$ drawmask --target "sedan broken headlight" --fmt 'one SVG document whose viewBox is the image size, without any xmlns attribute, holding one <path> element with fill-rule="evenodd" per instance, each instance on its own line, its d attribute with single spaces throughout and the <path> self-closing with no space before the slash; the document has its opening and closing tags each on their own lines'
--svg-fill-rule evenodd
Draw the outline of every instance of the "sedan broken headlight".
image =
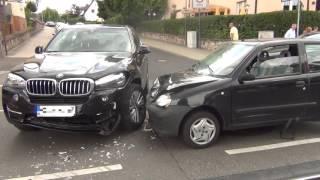
<svg viewBox="0 0 320 180">
<path fill-rule="evenodd" d="M 114 74 L 108 75 L 99 79 L 95 81 L 96 88 L 99 89 L 107 89 L 118 88 L 124 86 L 126 82 L 126 77 L 124 73 L 120 73 L 118 74 Z"/>
<path fill-rule="evenodd" d="M 17 87 L 21 88 L 25 87 L 26 83 L 26 81 L 21 77 L 17 75 L 10 73 L 9 72 L 5 85 L 12 87 Z"/>
<path fill-rule="evenodd" d="M 172 100 L 170 95 L 168 94 L 164 94 L 162 95 L 156 100 L 156 104 L 160 107 L 168 107 L 170 105 Z"/>
</svg>

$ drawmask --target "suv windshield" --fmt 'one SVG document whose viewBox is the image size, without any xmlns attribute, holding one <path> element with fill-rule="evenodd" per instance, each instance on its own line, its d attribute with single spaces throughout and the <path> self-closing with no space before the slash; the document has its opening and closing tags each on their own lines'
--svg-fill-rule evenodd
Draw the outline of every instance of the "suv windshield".
<svg viewBox="0 0 320 180">
<path fill-rule="evenodd" d="M 81 29 L 72 28 L 68 29 L 62 29 L 48 46 L 46 50 L 48 52 L 131 52 L 131 44 L 128 32 L 126 29 L 114 28 L 83 28 Z"/>
<path fill-rule="evenodd" d="M 254 45 L 244 44 L 240 44 L 235 43 L 237 44 L 228 44 L 224 45 L 213 53 L 207 57 L 198 64 L 195 69 L 198 73 L 205 74 L 209 74 L 219 76 L 224 76 L 228 75 L 233 72 L 234 69 L 240 64 L 242 60 L 254 47 Z"/>
</svg>

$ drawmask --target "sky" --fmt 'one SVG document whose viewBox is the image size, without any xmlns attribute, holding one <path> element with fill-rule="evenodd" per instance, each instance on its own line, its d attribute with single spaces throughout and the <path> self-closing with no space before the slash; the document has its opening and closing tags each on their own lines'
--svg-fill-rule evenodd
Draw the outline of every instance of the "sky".
<svg viewBox="0 0 320 180">
<path fill-rule="evenodd" d="M 76 4 L 81 6 L 85 6 L 86 4 L 90 4 L 91 0 L 38 0 L 40 1 L 38 7 L 38 12 L 40 12 L 47 8 L 48 7 L 56 10 L 61 14 L 65 13 L 66 10 L 70 10 L 72 5 L 72 4 Z"/>
</svg>

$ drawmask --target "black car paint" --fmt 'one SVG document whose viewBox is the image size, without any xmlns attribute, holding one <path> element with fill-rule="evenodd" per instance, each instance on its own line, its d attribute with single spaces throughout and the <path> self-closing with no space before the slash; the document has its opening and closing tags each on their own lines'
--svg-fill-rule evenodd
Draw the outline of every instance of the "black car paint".
<svg viewBox="0 0 320 180">
<path fill-rule="evenodd" d="M 39 128 L 68 131 L 91 131 L 98 132 L 105 131 L 104 125 L 111 120 L 117 120 L 121 117 L 118 105 L 121 100 L 121 94 L 125 92 L 128 86 L 133 83 L 139 84 L 146 94 L 147 93 L 148 83 L 148 59 L 145 52 L 139 52 L 142 45 L 136 35 L 134 38 L 134 31 L 128 27 L 116 27 L 127 29 L 133 49 L 132 52 L 79 52 L 75 53 L 61 52 L 45 52 L 38 58 L 27 59 L 23 65 L 19 65 L 12 69 L 11 73 L 18 75 L 26 80 L 33 78 L 47 78 L 56 79 L 58 82 L 63 79 L 72 78 L 87 78 L 95 80 L 111 74 L 120 73 L 124 73 L 127 77 L 127 81 L 123 87 L 100 90 L 96 89 L 90 94 L 85 96 L 69 97 L 65 97 L 59 94 L 59 93 L 52 97 L 40 97 L 29 95 L 25 89 L 8 87 L 4 84 L 2 88 L 3 107 L 6 116 L 9 122 L 14 124 L 30 126 Z M 76 116 L 71 118 L 37 118 L 35 112 L 36 105 L 63 105 L 61 104 L 76 105 Z M 35 73 L 27 69 L 26 64 L 34 63 L 39 65 L 39 71 Z M 19 96 L 19 100 L 17 103 L 13 98 L 14 94 Z M 107 103 L 100 100 L 107 96 Z M 57 74 L 63 74 L 63 78 L 58 78 Z M 101 28 L 109 28 L 106 26 L 98 26 Z M 13 112 L 19 112 L 23 114 L 18 114 Z"/>
<path fill-rule="evenodd" d="M 156 97 L 150 98 L 148 108 L 152 127 L 158 134 L 168 136 L 177 136 L 184 121 L 192 112 L 199 110 L 205 110 L 211 112 L 219 119 L 223 130 L 233 130 L 280 124 L 292 119 L 299 120 L 317 120 L 320 113 L 319 109 L 320 99 L 318 83 L 320 82 L 320 73 L 308 74 L 307 60 L 304 45 L 309 43 L 320 44 L 320 41 L 304 40 L 278 40 L 276 41 L 256 42 L 255 49 L 250 52 L 243 60 L 241 64 L 228 76 L 217 78 L 211 81 L 201 82 L 197 80 L 192 83 L 182 84 L 189 76 L 191 69 L 184 72 L 175 73 L 159 77 L 160 86 L 159 91 Z M 301 70 L 301 74 L 263 79 L 257 79 L 252 81 L 240 82 L 239 78 L 246 68 L 261 49 L 268 46 L 288 44 L 298 44 L 300 57 Z M 156 105 L 156 100 L 161 94 L 171 94 L 172 101 L 169 106 L 164 108 Z M 168 84 L 181 84 L 178 88 L 167 90 Z M 168 82 L 170 77 L 175 77 L 175 81 Z M 194 72 L 194 77 L 196 74 L 200 77 L 205 76 Z"/>
</svg>

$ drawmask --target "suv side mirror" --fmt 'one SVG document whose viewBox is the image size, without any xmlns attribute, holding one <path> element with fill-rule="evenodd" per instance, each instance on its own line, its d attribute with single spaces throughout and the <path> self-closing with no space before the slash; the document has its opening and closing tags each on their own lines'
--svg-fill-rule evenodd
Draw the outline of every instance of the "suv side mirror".
<svg viewBox="0 0 320 180">
<path fill-rule="evenodd" d="M 35 49 L 35 53 L 38 54 L 42 54 L 43 52 L 43 47 L 41 46 L 37 46 Z"/>
<path fill-rule="evenodd" d="M 150 48 L 144 45 L 141 45 L 139 48 L 138 53 L 141 54 L 147 54 L 151 53 L 151 52 Z"/>
<path fill-rule="evenodd" d="M 248 73 L 246 73 L 242 75 L 239 77 L 239 82 L 242 83 L 246 81 L 252 81 L 256 79 L 255 75 Z"/>
</svg>

